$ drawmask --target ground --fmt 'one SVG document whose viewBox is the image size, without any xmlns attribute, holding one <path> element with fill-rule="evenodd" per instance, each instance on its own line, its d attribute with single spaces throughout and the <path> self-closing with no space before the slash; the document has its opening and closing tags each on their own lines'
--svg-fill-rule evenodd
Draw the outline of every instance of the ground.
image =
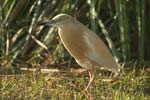
<svg viewBox="0 0 150 100">
<path fill-rule="evenodd" d="M 34 71 L 28 70 L 24 72 L 24 71 L 20 74 L 6 74 L 0 75 L 1 80 L 0 81 L 0 89 L 1 87 L 0 98 L 2 100 L 91 100 L 143 100 L 150 100 L 150 90 L 149 92 L 150 85 L 148 84 L 150 80 L 149 79 L 150 77 L 148 76 L 149 72 L 146 72 L 146 69 L 144 69 L 136 70 L 134 67 L 132 70 L 128 71 L 123 70 L 119 78 L 114 80 L 111 74 L 106 72 L 102 72 L 102 74 L 98 73 L 96 74 L 96 78 L 94 82 L 92 87 L 87 91 L 83 91 L 88 83 L 88 77 L 87 73 L 82 73 L 78 75 L 73 75 L 69 73 L 65 72 L 52 72 L 48 74 L 42 73 L 39 71 Z"/>
</svg>

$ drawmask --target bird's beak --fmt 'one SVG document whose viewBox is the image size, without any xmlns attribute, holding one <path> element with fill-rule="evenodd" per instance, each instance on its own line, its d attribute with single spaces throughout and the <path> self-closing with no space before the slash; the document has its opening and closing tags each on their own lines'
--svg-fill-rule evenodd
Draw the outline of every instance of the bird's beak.
<svg viewBox="0 0 150 100">
<path fill-rule="evenodd" d="M 46 22 L 39 23 L 39 25 L 49 26 L 53 26 L 59 21 L 55 20 L 51 19 L 53 20 L 44 21 Z"/>
</svg>

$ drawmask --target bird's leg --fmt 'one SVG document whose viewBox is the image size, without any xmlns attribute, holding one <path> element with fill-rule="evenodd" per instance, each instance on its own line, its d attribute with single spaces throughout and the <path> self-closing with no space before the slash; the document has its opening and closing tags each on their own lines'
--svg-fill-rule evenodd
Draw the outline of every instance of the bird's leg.
<svg viewBox="0 0 150 100">
<path fill-rule="evenodd" d="M 92 84 L 95 77 L 95 73 L 94 70 L 90 70 L 88 71 L 89 73 L 89 77 L 90 79 L 88 84 L 86 88 L 85 87 L 86 92 L 91 85 Z"/>
</svg>

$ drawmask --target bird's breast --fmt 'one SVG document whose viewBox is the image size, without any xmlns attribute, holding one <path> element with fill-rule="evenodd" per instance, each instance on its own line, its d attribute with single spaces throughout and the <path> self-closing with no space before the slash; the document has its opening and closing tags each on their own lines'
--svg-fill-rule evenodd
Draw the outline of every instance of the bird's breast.
<svg viewBox="0 0 150 100">
<path fill-rule="evenodd" d="M 59 35 L 63 44 L 69 53 L 76 59 L 80 59 L 85 57 L 86 52 L 88 52 L 88 46 L 85 40 L 83 35 L 84 35 L 80 29 L 80 31 L 78 30 L 72 30 L 74 29 L 70 30 L 65 30 L 59 29 Z"/>
</svg>

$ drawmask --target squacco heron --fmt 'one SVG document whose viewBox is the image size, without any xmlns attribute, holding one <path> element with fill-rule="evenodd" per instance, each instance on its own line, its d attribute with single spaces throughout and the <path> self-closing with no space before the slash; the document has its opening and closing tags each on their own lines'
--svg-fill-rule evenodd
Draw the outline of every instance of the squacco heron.
<svg viewBox="0 0 150 100">
<path fill-rule="evenodd" d="M 93 32 L 81 23 L 69 15 L 65 14 L 59 14 L 52 18 L 52 19 L 42 23 L 42 25 L 49 25 L 54 26 L 58 28 L 58 33 L 62 42 L 64 46 L 71 55 L 75 59 L 78 64 L 89 72 L 89 77 L 90 79 L 88 84 L 86 88 L 86 90 L 89 88 L 93 81 L 95 77 L 95 70 L 99 68 L 103 68 L 111 71 L 116 75 L 120 74 L 119 73 L 119 69 L 120 69 L 109 50 L 102 40 Z"/>
</svg>

